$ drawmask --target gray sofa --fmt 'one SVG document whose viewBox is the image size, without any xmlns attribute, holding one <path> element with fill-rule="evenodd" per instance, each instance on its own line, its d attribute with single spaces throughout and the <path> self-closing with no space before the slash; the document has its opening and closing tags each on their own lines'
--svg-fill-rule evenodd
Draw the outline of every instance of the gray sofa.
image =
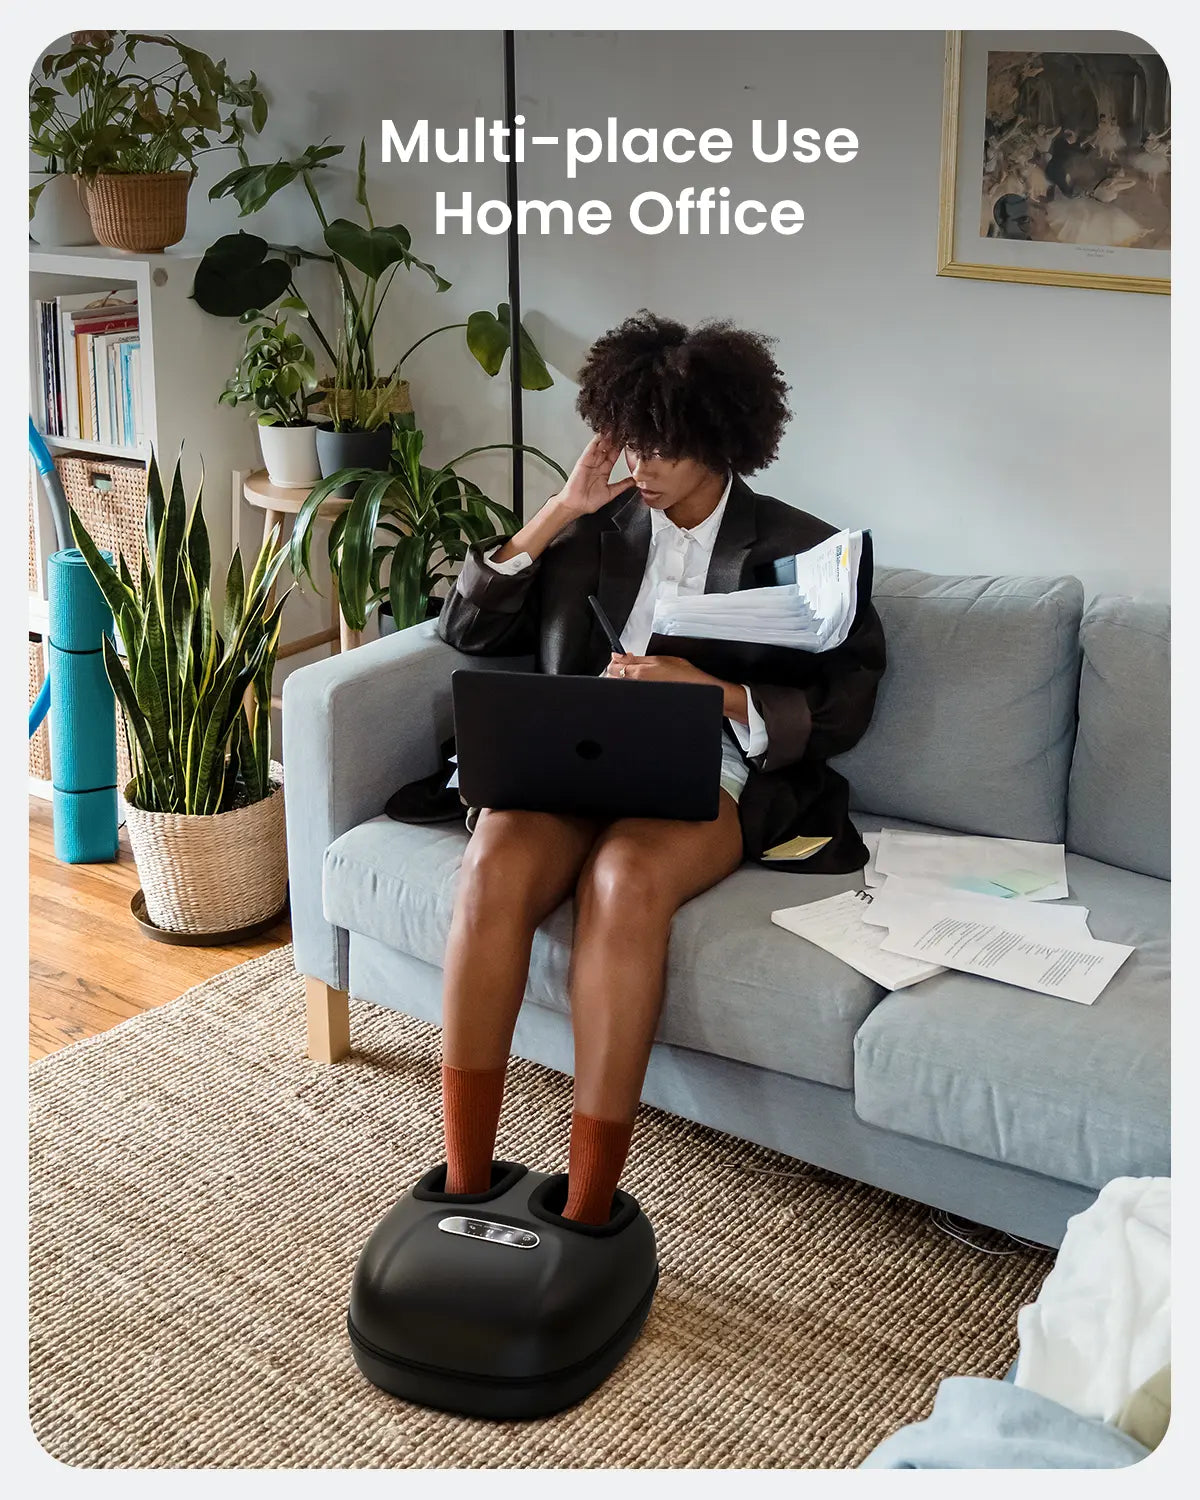
<svg viewBox="0 0 1200 1500">
<path fill-rule="evenodd" d="M 874 598 L 888 638 L 889 663 L 868 735 L 837 764 L 850 780 L 859 828 L 913 827 L 1066 842 L 1071 898 L 1089 906 L 1092 935 L 1137 946 L 1105 993 L 1089 1008 L 951 971 L 894 995 L 770 922 L 770 911 L 862 885 L 861 876 L 811 876 L 748 865 L 679 911 L 672 932 L 666 1000 L 643 1094 L 644 1101 L 842 1174 L 1051 1245 L 1110 1177 L 1169 1173 L 1169 606 L 1104 596 L 1084 610 L 1082 587 L 1075 579 L 948 577 L 879 568 Z M 333 1061 L 348 1048 L 346 993 L 434 1021 L 440 1017 L 441 965 L 466 832 L 459 826 L 415 827 L 388 820 L 381 810 L 394 788 L 437 768 L 439 743 L 452 731 L 449 678 L 453 668 L 528 668 L 528 659 L 465 657 L 442 642 L 429 622 L 295 672 L 284 685 L 285 780 L 295 962 L 308 981 L 310 1054 Z M 568 900 L 538 930 L 514 1050 L 566 1073 L 573 1065 L 566 982 L 573 914 Z"/>
</svg>

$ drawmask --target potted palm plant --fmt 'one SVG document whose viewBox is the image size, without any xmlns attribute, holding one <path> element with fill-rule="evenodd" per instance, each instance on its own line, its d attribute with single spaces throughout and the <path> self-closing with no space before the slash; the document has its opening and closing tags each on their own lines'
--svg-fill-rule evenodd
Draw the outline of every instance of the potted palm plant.
<svg viewBox="0 0 1200 1500">
<path fill-rule="evenodd" d="M 252 309 L 241 320 L 248 325 L 244 353 L 218 398 L 219 404 L 252 406 L 257 414 L 260 446 L 271 483 L 283 488 L 306 488 L 321 477 L 315 426 L 309 418 L 309 407 L 317 383 L 314 356 L 302 338 L 288 328 L 284 311 L 274 318 Z M 279 306 L 305 313 L 298 299 L 287 299 Z"/>
<path fill-rule="evenodd" d="M 43 181 L 30 190 L 30 216 L 46 186 L 64 173 L 80 181 L 96 239 L 105 246 L 142 253 L 160 251 L 184 238 L 188 197 L 198 158 L 213 150 L 236 149 L 243 161 L 246 128 L 260 132 L 267 118 L 267 101 L 252 72 L 244 81 L 232 78 L 225 64 L 169 35 L 118 31 L 74 32 L 68 50 L 44 56 L 30 84 L 30 150 L 49 164 Z"/>
<path fill-rule="evenodd" d="M 199 488 L 189 511 L 178 462 L 167 496 L 153 455 L 148 468 L 145 545 L 137 581 L 122 558 L 115 569 L 102 555 L 73 509 L 70 517 L 75 540 L 114 615 L 122 652 L 106 637 L 103 644 L 106 669 L 125 722 L 133 776 L 124 790 L 129 833 L 150 924 L 165 932 L 198 936 L 239 931 L 278 915 L 285 901 L 287 874 L 281 769 L 271 758 L 270 692 L 285 597 L 274 599 L 276 578 L 285 557 L 276 533 L 266 540 L 247 578 L 236 550 L 226 576 L 223 619 L 214 614 L 209 543 Z"/>
<path fill-rule="evenodd" d="M 432 469 L 422 462 L 423 433 L 416 428 L 395 430 L 390 464 L 383 470 L 356 468 L 338 471 L 313 488 L 296 517 L 290 544 L 290 562 L 295 578 L 314 582 L 311 553 L 314 524 L 322 504 L 343 484 L 350 486 L 352 502 L 331 524 L 328 541 L 329 565 L 336 584 L 343 617 L 351 631 L 362 631 L 375 608 L 387 610 L 398 630 L 422 621 L 436 608 L 435 589 L 452 578 L 452 568 L 464 559 L 468 545 L 500 532 L 511 535 L 521 523 L 513 510 L 487 497 L 477 485 L 456 471 L 464 460 L 481 452 L 512 449 L 532 453 L 550 466 L 565 482 L 567 474 L 553 459 L 528 444 L 493 443 L 469 449 L 446 464 Z"/>
</svg>

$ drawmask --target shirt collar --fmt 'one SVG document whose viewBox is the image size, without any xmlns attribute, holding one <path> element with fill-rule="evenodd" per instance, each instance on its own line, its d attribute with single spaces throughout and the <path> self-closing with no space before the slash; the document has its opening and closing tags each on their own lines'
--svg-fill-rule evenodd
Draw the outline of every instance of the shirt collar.
<svg viewBox="0 0 1200 1500">
<path fill-rule="evenodd" d="M 733 475 L 730 473 L 720 500 L 711 515 L 690 530 L 677 527 L 663 509 L 651 508 L 651 517 L 652 535 L 656 536 L 667 529 L 679 532 L 684 532 L 702 547 L 710 547 L 714 541 L 727 503 L 731 488 Z"/>
</svg>

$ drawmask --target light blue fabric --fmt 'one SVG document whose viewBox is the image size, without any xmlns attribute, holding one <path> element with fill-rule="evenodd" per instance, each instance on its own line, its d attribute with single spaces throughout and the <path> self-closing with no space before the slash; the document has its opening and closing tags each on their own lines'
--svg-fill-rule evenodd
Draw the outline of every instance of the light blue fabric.
<svg viewBox="0 0 1200 1500">
<path fill-rule="evenodd" d="M 960 831 L 1060 842 L 1065 828 L 1067 775 L 1074 735 L 1082 587 L 1075 578 L 941 576 L 909 570 L 879 569 L 873 599 L 886 635 L 888 661 L 871 723 L 859 745 L 831 763 L 849 780 L 854 808 L 921 821 Z"/>
<path fill-rule="evenodd" d="M 1047 1245 L 1061 1244 L 1068 1220 L 1095 1202 L 1094 1191 L 864 1124 L 855 1114 L 851 1092 L 708 1053 L 658 1042 L 653 1048 L 641 1098 L 646 1104 L 797 1158 L 796 1172 L 806 1163 Z M 350 983 L 352 995 L 438 1024 L 442 1013 L 442 970 L 371 938 L 350 935 Z M 534 1003 L 520 1009 L 514 1036 L 513 1052 L 569 1076 L 573 1066 L 573 1041 L 569 1016 Z M 438 1090 L 441 1081 L 435 1064 L 406 1071 L 405 1086 Z M 501 1149 L 515 1153 L 522 1144 L 512 1136 L 507 1114 L 501 1118 Z M 565 1102 L 560 1148 L 566 1150 Z M 352 1035 L 356 1028 L 356 1001 L 351 1010 Z"/>
<path fill-rule="evenodd" d="M 666 993 L 658 1034 L 665 1040 L 845 1088 L 852 1083 L 854 1033 L 884 992 L 868 979 L 771 922 L 770 911 L 860 887 L 862 875 L 812 876 L 745 865 L 718 886 L 687 903 L 676 915 L 671 932 Z M 431 964 L 442 965 L 452 913 L 456 880 L 467 837 L 459 826 L 417 827 L 382 817 L 361 824 L 333 842 L 324 861 L 324 914 L 327 924 L 378 939 Z M 534 1003 L 565 1012 L 573 920 L 571 902 L 563 902 L 535 934 L 527 996 Z"/>
<path fill-rule="evenodd" d="M 1090 908 L 1089 927 L 1096 938 L 1132 944 L 1136 949 L 1095 1003 L 1087 1007 L 952 970 L 886 997 L 866 1018 L 855 1039 L 854 1093 L 857 1113 L 869 1123 L 1096 1188 L 1115 1176 L 1170 1175 L 1170 884 L 1070 854 L 1067 869 L 1071 899 Z M 863 817 L 863 826 L 899 822 Z"/>
<path fill-rule="evenodd" d="M 930 1417 L 901 1428 L 873 1450 L 860 1466 L 865 1469 L 1097 1469 L 1129 1466 L 1146 1457 L 1149 1450 L 1121 1430 L 1098 1420 L 1081 1417 L 1066 1407 L 1032 1391 L 1008 1383 L 972 1377 L 953 1377 L 941 1381 Z"/>
<path fill-rule="evenodd" d="M 1067 842 L 1077 852 L 1153 876 L 1170 879 L 1170 605 L 1102 595 L 1091 602 L 1080 626 L 1084 656 L 1079 693 L 1079 725 L 1070 779 Z"/>
<path fill-rule="evenodd" d="M 321 902 L 321 867 L 327 846 L 347 830 L 381 813 L 389 796 L 403 784 L 431 773 L 440 765 L 439 746 L 452 731 L 450 673 L 457 668 L 515 670 L 531 666 L 529 657 L 467 657 L 436 636 L 432 620 L 296 670 L 286 679 L 283 691 L 285 796 L 294 955 L 299 971 L 342 989 L 348 983 L 346 933 L 324 920 Z"/>
</svg>

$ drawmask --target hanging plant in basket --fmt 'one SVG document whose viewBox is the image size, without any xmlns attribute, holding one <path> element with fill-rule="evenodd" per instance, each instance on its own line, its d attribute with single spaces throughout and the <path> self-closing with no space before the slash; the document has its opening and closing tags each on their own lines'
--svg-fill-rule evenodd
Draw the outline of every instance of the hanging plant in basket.
<svg viewBox="0 0 1200 1500">
<path fill-rule="evenodd" d="M 270 918 L 281 910 L 286 896 L 287 870 L 281 769 L 271 758 L 271 683 L 286 596 L 274 599 L 276 578 L 285 556 L 275 531 L 266 539 L 248 578 L 236 549 L 226 575 L 224 617 L 217 621 L 212 601 L 210 548 L 199 488 L 188 511 L 179 462 L 167 496 L 153 455 L 148 468 L 144 550 L 137 581 L 122 557 L 115 569 L 105 560 L 73 508 L 70 516 L 76 542 L 113 613 L 122 653 L 105 637 L 104 660 L 128 734 L 133 775 L 124 791 L 131 842 L 150 922 L 168 933 L 210 934 L 236 931 Z"/>
<path fill-rule="evenodd" d="M 267 119 L 267 101 L 253 73 L 241 81 L 232 77 L 225 64 L 167 34 L 99 30 L 73 33 L 69 49 L 43 57 L 30 82 L 30 151 L 47 162 L 44 180 L 30 190 L 31 217 L 39 195 L 55 176 L 68 174 L 79 180 L 95 237 L 102 245 L 139 253 L 158 252 L 182 239 L 186 230 L 187 198 L 200 155 L 233 147 L 245 164 L 245 130 L 260 132 Z"/>
</svg>

